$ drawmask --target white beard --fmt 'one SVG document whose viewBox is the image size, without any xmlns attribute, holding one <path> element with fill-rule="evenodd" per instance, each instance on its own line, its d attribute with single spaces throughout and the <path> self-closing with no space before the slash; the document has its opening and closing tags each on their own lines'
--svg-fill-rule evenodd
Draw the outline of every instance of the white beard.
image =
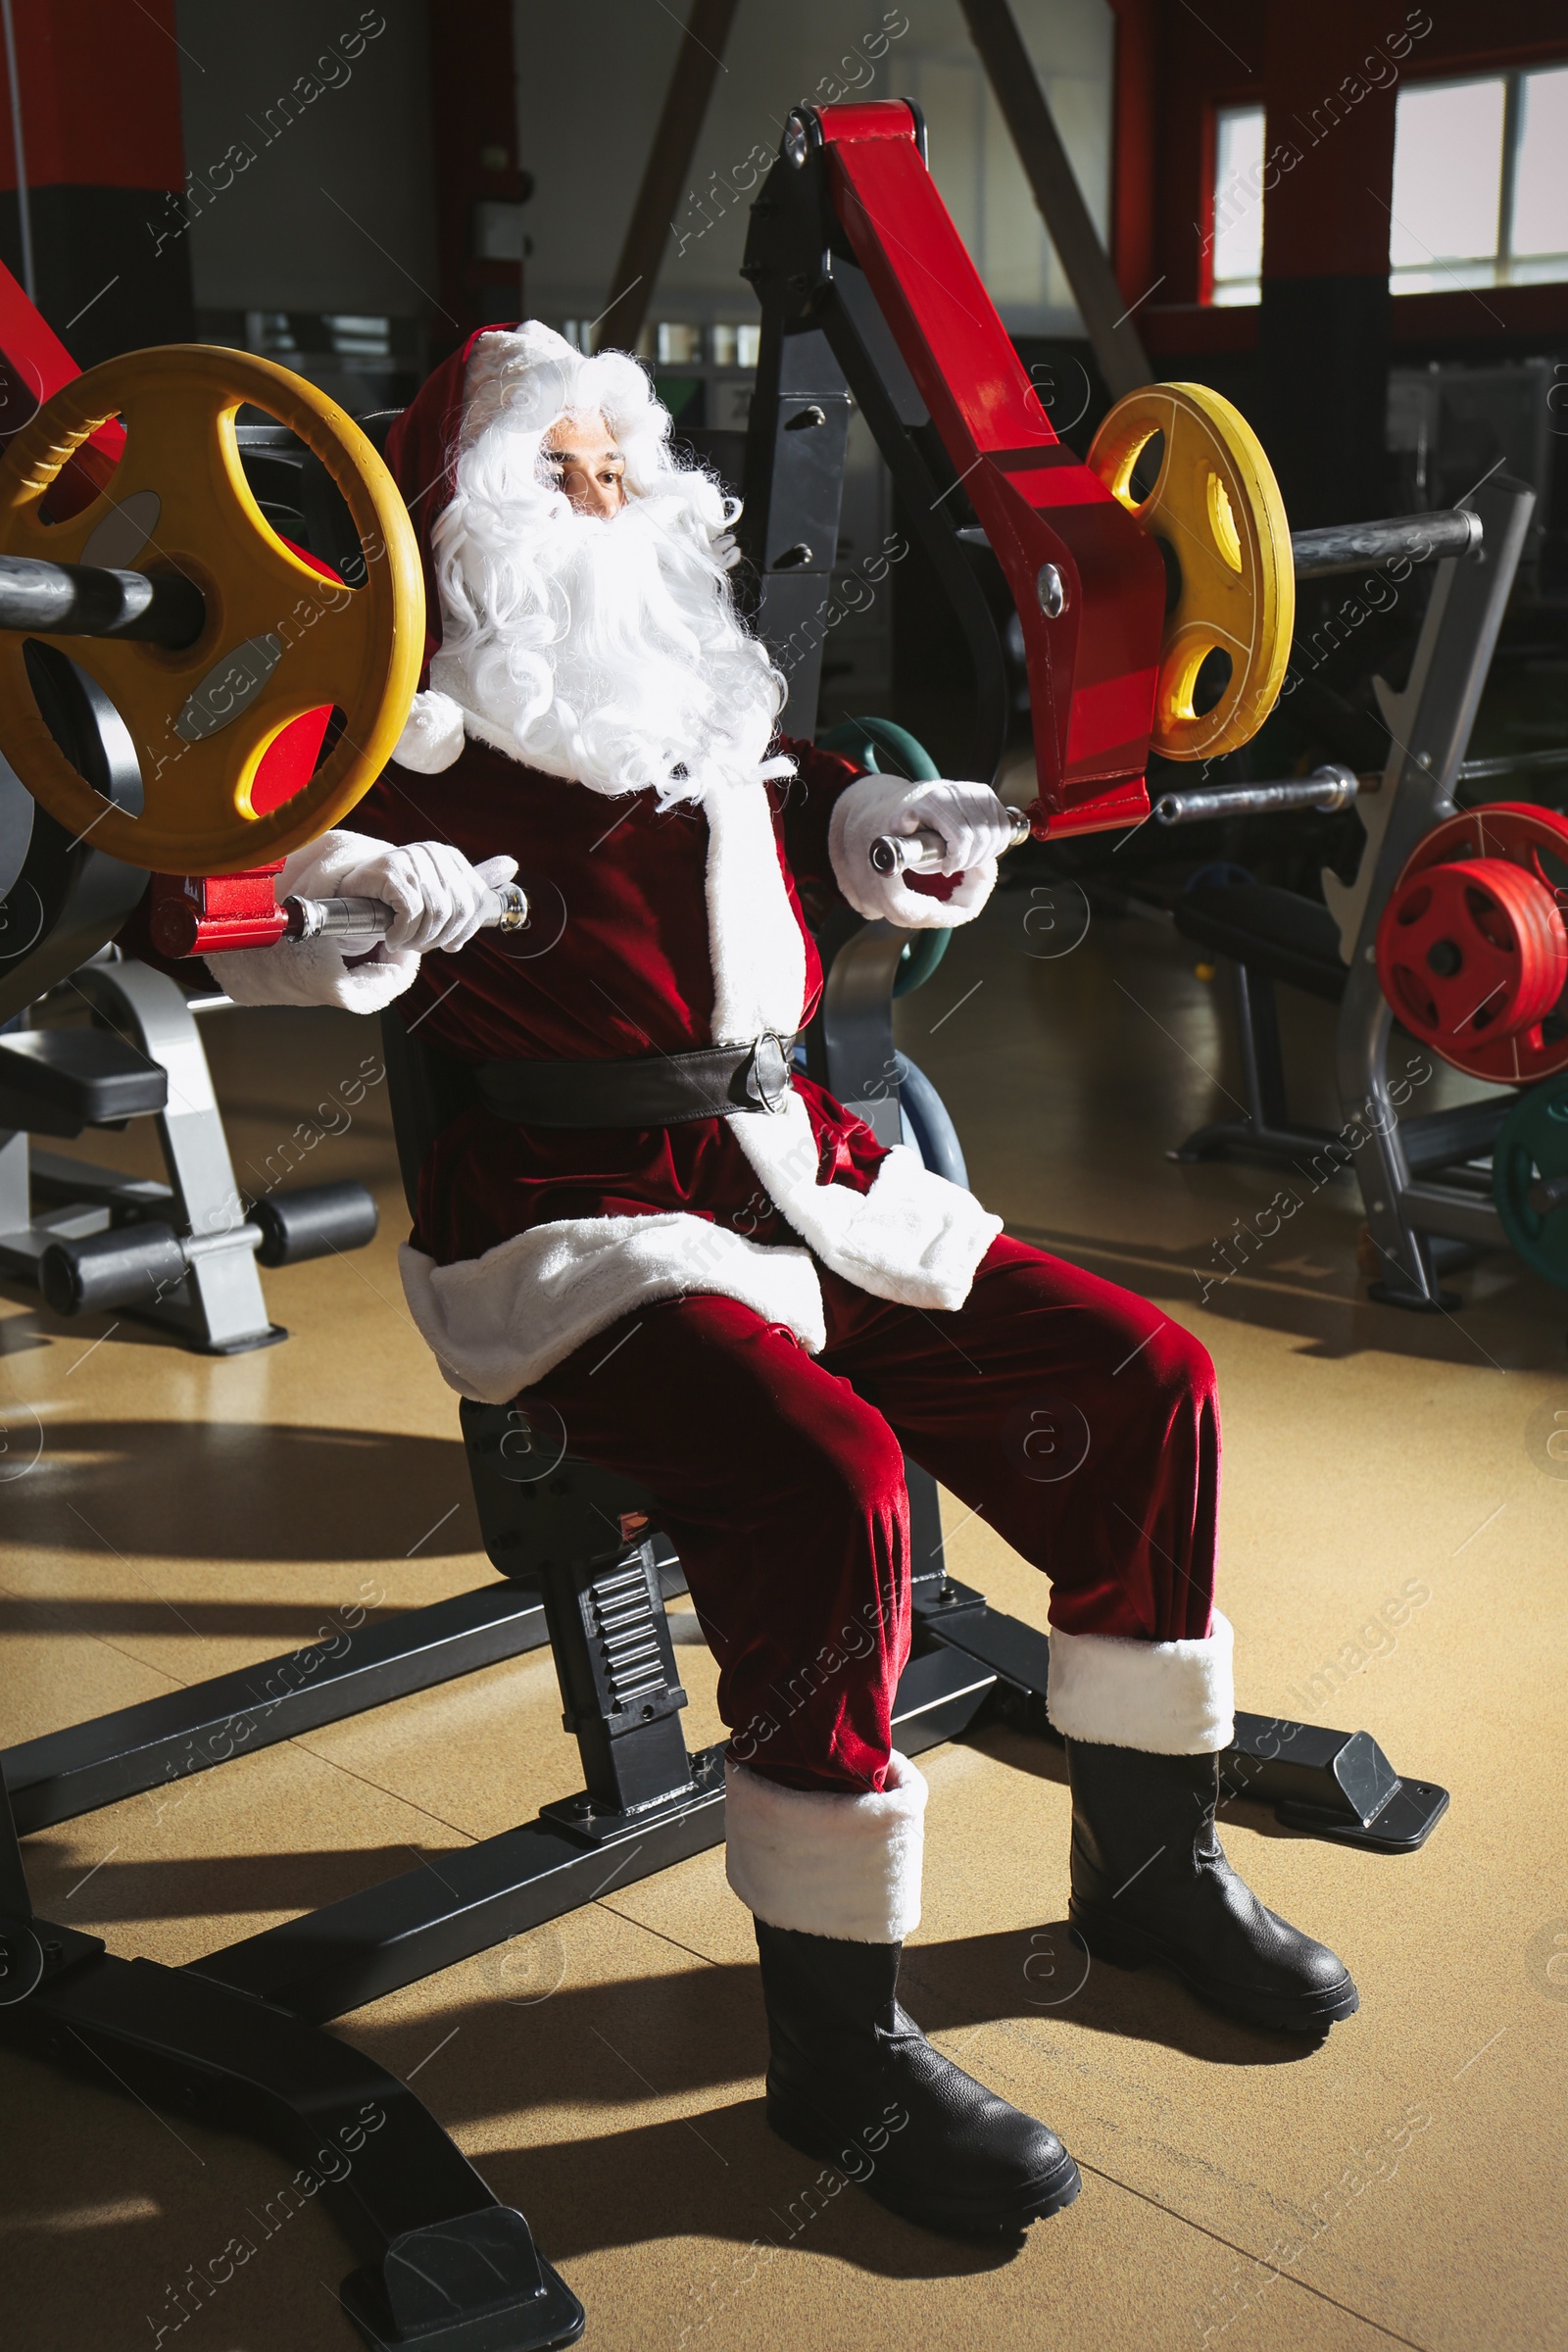
<svg viewBox="0 0 1568 2352">
<path fill-rule="evenodd" d="M 766 758 L 783 699 L 783 682 L 735 612 L 726 573 L 725 505 L 715 486 L 699 473 L 671 471 L 610 519 L 581 514 L 534 477 L 538 435 L 514 432 L 501 419 L 459 460 L 456 496 L 436 526 L 436 553 L 442 602 L 442 650 L 431 662 L 431 686 L 462 705 L 480 734 L 528 763 L 612 796 L 652 787 L 664 805 L 699 799 L 711 789 L 792 772 L 792 763 Z"/>
</svg>

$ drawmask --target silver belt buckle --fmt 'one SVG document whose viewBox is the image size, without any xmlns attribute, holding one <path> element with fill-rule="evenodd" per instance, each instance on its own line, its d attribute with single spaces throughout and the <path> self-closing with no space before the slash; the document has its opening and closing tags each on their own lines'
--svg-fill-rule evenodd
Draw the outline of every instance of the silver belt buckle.
<svg viewBox="0 0 1568 2352">
<path fill-rule="evenodd" d="M 747 1096 L 767 1114 L 781 1113 L 792 1089 L 792 1064 L 789 1047 L 777 1032 L 764 1032 L 755 1041 L 746 1076 Z"/>
</svg>

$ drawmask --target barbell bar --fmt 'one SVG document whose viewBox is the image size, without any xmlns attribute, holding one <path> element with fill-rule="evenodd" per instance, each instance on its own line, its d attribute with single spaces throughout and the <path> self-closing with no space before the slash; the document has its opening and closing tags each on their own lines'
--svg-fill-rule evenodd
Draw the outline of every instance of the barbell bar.
<svg viewBox="0 0 1568 2352">
<path fill-rule="evenodd" d="M 34 634 L 122 638 L 179 651 L 195 642 L 206 625 L 207 603 L 199 587 L 180 572 L 156 574 L 0 556 L 0 630 Z"/>
<path fill-rule="evenodd" d="M 1484 542 L 1482 516 L 1466 509 L 1451 509 L 1423 514 L 1293 532 L 1290 537 L 1294 576 L 1298 580 L 1329 576 L 1400 561 L 1415 563 L 1478 554 Z M 985 529 L 971 525 L 959 530 L 957 536 L 969 545 L 990 546 Z"/>
<path fill-rule="evenodd" d="M 1290 536 L 1294 570 L 1297 581 L 1339 574 L 1403 560 L 1412 563 L 1479 554 L 1484 539 L 1481 516 L 1463 508 L 1417 515 L 1296 532 Z"/>
<path fill-rule="evenodd" d="M 1152 813 L 1156 822 L 1166 827 L 1226 817 L 1303 809 L 1338 811 L 1355 802 L 1361 789 L 1360 778 L 1350 768 L 1331 762 L 1314 770 L 1308 778 L 1195 791 L 1165 793 L 1154 803 Z"/>
</svg>

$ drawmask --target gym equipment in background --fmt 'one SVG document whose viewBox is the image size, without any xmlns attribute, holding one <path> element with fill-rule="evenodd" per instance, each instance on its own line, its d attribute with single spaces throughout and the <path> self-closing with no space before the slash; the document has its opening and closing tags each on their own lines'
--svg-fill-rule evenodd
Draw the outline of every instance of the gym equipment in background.
<svg viewBox="0 0 1568 2352">
<path fill-rule="evenodd" d="M 1328 1161 L 1353 1168 L 1380 1275 L 1369 1294 L 1380 1302 L 1428 1312 L 1458 1303 L 1442 1286 L 1443 1270 L 1512 1243 L 1487 1165 L 1515 1099 L 1503 1094 L 1434 1112 L 1408 1109 L 1407 1074 L 1394 1070 L 1395 1017 L 1378 958 L 1386 909 L 1420 871 L 1420 854 L 1429 840 L 1477 852 L 1484 885 L 1501 865 L 1539 885 L 1523 897 L 1549 935 L 1542 894 L 1556 890 L 1562 820 L 1540 808 L 1494 818 L 1492 808 L 1459 812 L 1453 797 L 1533 511 L 1534 493 L 1499 473 L 1473 494 L 1488 560 L 1478 564 L 1456 552 L 1440 561 L 1404 688 L 1375 682 L 1391 744 L 1383 777 L 1362 780 L 1354 805 L 1368 837 L 1353 883 L 1324 872 L 1325 906 L 1271 885 L 1208 885 L 1189 891 L 1175 906 L 1177 930 L 1233 964 L 1248 1117 L 1221 1119 L 1191 1134 L 1174 1154 L 1188 1160 L 1236 1152 L 1288 1166 Z M 1278 978 L 1339 1004 L 1334 1074 L 1346 1127 L 1337 1133 L 1290 1117 L 1273 987 Z M 1498 982 L 1497 967 L 1470 994 L 1457 997 L 1446 1027 L 1440 1008 L 1431 1051 L 1496 1082 L 1530 1083 L 1568 1062 L 1568 1027 L 1560 998 L 1532 1030 L 1496 1038 L 1454 1031 Z M 1490 946 L 1509 964 L 1531 963 L 1526 981 L 1538 980 L 1543 956 Z M 1352 1126 L 1359 1141 L 1348 1150 L 1343 1134 Z M 1384 966 L 1398 969 L 1386 943 Z"/>
<path fill-rule="evenodd" d="M 199 1353 L 227 1354 L 276 1343 L 288 1334 L 269 1316 L 257 1270 L 364 1247 L 377 1229 L 374 1200 L 362 1183 L 347 1181 L 269 1193 L 244 1209 L 191 1001 L 167 975 L 131 959 L 95 961 L 76 972 L 70 993 L 91 1010 L 95 1025 L 38 1027 L 0 1033 L 0 1274 L 36 1283 L 52 1310 L 64 1316 L 119 1310 L 167 1329 Z M 33 1137 L 74 1138 L 90 1127 L 116 1127 L 143 1114 L 156 1118 L 169 1182 L 142 1179 L 36 1148 Z"/>
<path fill-rule="evenodd" d="M 1558 1076 L 1534 1085 L 1515 1099 L 1493 1147 L 1492 1181 L 1495 1208 L 1509 1242 L 1529 1266 L 1557 1288 L 1568 1290 L 1568 1079 Z"/>
<path fill-rule="evenodd" d="M 1544 1027 L 1568 983 L 1568 936 L 1561 909 L 1568 901 L 1568 817 L 1525 804 L 1494 803 L 1439 821 L 1412 852 L 1382 909 L 1375 945 L 1380 980 L 1392 1009 L 1406 1028 L 1465 1074 L 1494 1082 L 1525 1084 L 1555 1074 L 1568 1063 L 1568 1030 L 1547 1038 Z"/>
</svg>

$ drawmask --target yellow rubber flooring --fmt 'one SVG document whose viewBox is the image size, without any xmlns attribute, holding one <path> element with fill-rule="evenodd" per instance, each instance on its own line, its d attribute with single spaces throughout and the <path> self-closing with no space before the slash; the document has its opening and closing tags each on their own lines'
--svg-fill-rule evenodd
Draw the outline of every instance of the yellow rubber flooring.
<svg viewBox="0 0 1568 2352">
<path fill-rule="evenodd" d="M 1366 2352 L 1390 2343 L 1465 2352 L 1564 2342 L 1568 2019 L 1567 1569 L 1567 1298 L 1500 1256 L 1457 1278 L 1453 1312 L 1421 1320 L 1367 1303 L 1356 1268 L 1357 1194 L 1234 1163 L 1176 1166 L 1165 1150 L 1239 1092 L 1225 1004 L 1167 923 L 1098 918 L 1064 956 L 1027 890 L 1002 897 L 900 1013 L 901 1040 L 948 1098 L 980 1194 L 1020 1233 L 1145 1293 L 1200 1335 L 1218 1360 L 1226 1419 L 1221 1599 L 1236 1625 L 1242 1705 L 1374 1732 L 1401 1773 L 1449 1787 L 1453 1805 L 1421 1853 L 1393 1860 L 1285 1834 L 1254 1806 L 1230 1809 L 1227 1849 L 1267 1902 L 1335 1945 L 1358 1978 L 1361 2013 L 1308 2048 L 1216 2020 L 1157 1974 L 1089 1970 L 1065 1937 L 1068 1804 L 1057 1751 L 1003 1730 L 932 1751 L 925 1916 L 906 1963 L 906 2002 L 944 2049 L 1059 2130 L 1084 2172 L 1081 2199 L 1010 2253 L 955 2245 L 900 2223 L 769 2136 L 762 2118 L 763 2025 L 749 1927 L 711 1852 L 344 2019 L 334 2028 L 414 2085 L 585 2302 L 591 2346 L 1037 2352 Z M 299 1156 L 296 1182 L 361 1176 L 380 1197 L 383 1230 L 369 1250 L 264 1277 L 287 1344 L 234 1360 L 203 1360 L 127 1318 L 60 1322 L 24 1288 L 0 1288 L 2 1741 L 28 1738 L 485 1581 L 455 1407 L 402 1307 L 394 1250 L 405 1229 L 383 1087 L 334 1113 L 376 1034 L 345 1015 L 219 1013 L 204 1025 L 242 1182 L 256 1183 L 297 1131 L 336 1129 Z M 520 1821 L 578 1783 L 545 1651 L 29 1837 L 24 1849 L 39 1912 L 172 1964 Z M 282 2215 L 283 2159 L 94 2079 L 1 2051 L 5 2334 L 30 2352 L 175 2345 L 188 2352 L 333 2352 L 359 2343 L 337 2298 L 354 2256 L 319 2199 Z M 1043 1626 L 1047 1591 L 982 1525 L 948 1507 L 953 1568 L 1002 1606 Z M 1329 1008 L 1282 994 L 1297 1115 L 1328 1121 Z M 691 1744 L 718 1737 L 710 1661 L 676 1607 Z M 147 1124 L 77 1149 L 155 1173 Z M 1456 1082 L 1440 1072 L 1413 1100 L 1449 1100 Z"/>
</svg>

